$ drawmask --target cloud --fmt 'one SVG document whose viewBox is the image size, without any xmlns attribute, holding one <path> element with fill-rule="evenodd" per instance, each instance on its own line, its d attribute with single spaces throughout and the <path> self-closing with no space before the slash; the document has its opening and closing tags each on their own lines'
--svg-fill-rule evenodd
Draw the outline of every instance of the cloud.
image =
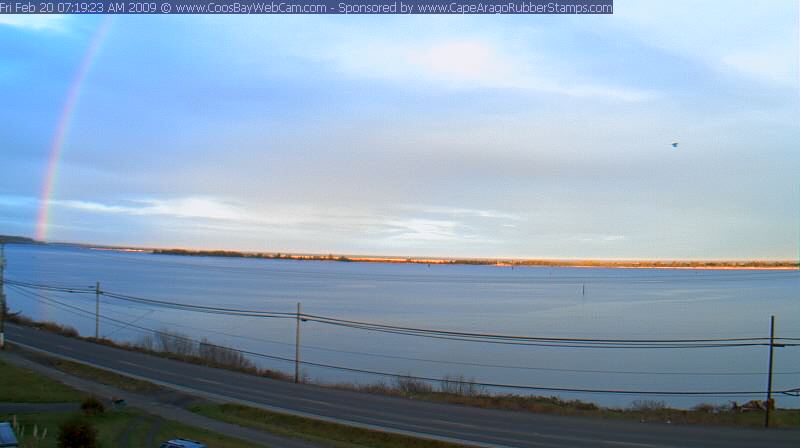
<svg viewBox="0 0 800 448">
<path fill-rule="evenodd" d="M 406 205 L 401 208 L 422 213 L 456 216 L 461 216 L 485 218 L 498 219 L 523 220 L 524 218 L 518 214 L 508 213 L 495 210 L 483 209 L 476 209 L 456 207 L 435 206 L 415 205 Z"/>
<path fill-rule="evenodd" d="M 398 82 L 417 82 L 442 84 L 451 88 L 483 88 L 516 89 L 584 98 L 593 97 L 629 102 L 637 102 L 649 100 L 658 96 L 657 92 L 620 86 L 586 83 L 570 81 L 569 77 L 554 72 L 545 61 L 537 61 L 536 66 L 518 55 L 527 52 L 521 51 L 512 53 L 502 51 L 500 45 L 486 39 L 462 38 L 402 43 L 366 40 L 337 47 L 329 56 L 339 70 L 351 76 L 382 79 Z"/>
<path fill-rule="evenodd" d="M 503 56 L 490 44 L 477 40 L 456 40 L 439 42 L 429 45 L 404 49 L 404 59 L 414 67 L 420 75 L 441 81 L 447 81 L 455 83 L 474 83 L 492 86 L 514 85 L 522 82 L 518 79 L 520 69 L 516 63 Z"/>
<path fill-rule="evenodd" d="M 720 61 L 727 66 L 749 77 L 769 83 L 796 87 L 800 81 L 798 77 L 798 68 L 797 57 L 793 58 L 786 56 L 797 53 L 797 48 L 792 49 L 790 44 L 786 42 L 777 42 L 767 47 L 739 51 L 723 56 Z"/>
<path fill-rule="evenodd" d="M 22 15 L 6 14 L 0 14 L 0 26 L 4 25 L 36 31 L 59 31 L 63 29 L 64 23 L 66 16 L 62 15 L 26 14 Z"/>
<path fill-rule="evenodd" d="M 238 205 L 208 198 L 198 197 L 190 197 L 174 200 L 154 200 L 146 201 L 144 210 L 149 214 L 157 214 L 170 215 L 185 218 L 202 218 L 222 220 L 246 220 L 251 219 L 244 208 Z"/>
<path fill-rule="evenodd" d="M 129 217 L 146 217 L 148 224 L 155 227 L 176 228 L 189 225 L 191 231 L 207 231 L 229 233 L 249 233 L 254 238 L 262 238 L 267 235 L 274 239 L 287 238 L 310 238 L 316 241 L 329 239 L 358 241 L 369 240 L 378 245 L 399 247 L 450 242 L 486 243 L 496 241 L 488 237 L 486 226 L 473 226 L 469 220 L 477 218 L 501 219 L 519 219 L 515 216 L 494 211 L 438 207 L 400 207 L 394 212 L 348 208 L 330 208 L 306 206 L 247 206 L 239 202 L 210 197 L 185 197 L 166 199 L 144 199 L 115 204 L 78 200 L 59 200 L 51 202 L 53 206 L 76 211 L 110 215 L 123 215 Z M 420 216 L 431 213 L 452 215 L 464 219 L 438 219 Z"/>
<path fill-rule="evenodd" d="M 385 220 L 379 223 L 380 233 L 387 235 L 376 242 L 381 245 L 399 247 L 421 247 L 427 249 L 445 244 L 451 247 L 463 244 L 468 244 L 472 247 L 477 244 L 496 244 L 501 242 L 484 231 L 480 231 L 473 226 L 461 221 L 411 217 L 407 218 Z"/>
<path fill-rule="evenodd" d="M 624 235 L 608 234 L 578 234 L 571 237 L 570 239 L 582 243 L 611 243 L 624 241 L 628 240 L 628 237 Z"/>
<path fill-rule="evenodd" d="M 699 2 L 692 0 L 654 0 L 646 2 L 627 2 L 616 9 L 614 25 L 626 33 L 633 34 L 643 42 L 671 53 L 692 59 L 722 73 L 733 73 L 766 83 L 796 87 L 798 80 L 798 32 L 797 28 L 798 2 L 790 0 L 773 1 L 766 7 L 748 0 L 730 0 L 723 2 Z"/>
<path fill-rule="evenodd" d="M 32 207 L 38 204 L 36 199 L 30 197 L 20 196 L 4 195 L 0 195 L 0 206 L 23 207 Z"/>
<path fill-rule="evenodd" d="M 457 232 L 458 227 L 460 227 L 459 223 L 453 221 L 422 219 L 407 219 L 405 220 L 396 220 L 386 222 L 387 227 L 386 231 L 393 234 L 389 238 L 396 240 L 431 241 L 451 241 L 460 239 Z"/>
<path fill-rule="evenodd" d="M 184 198 L 165 200 L 148 199 L 135 201 L 130 201 L 129 205 L 111 205 L 89 201 L 67 200 L 52 201 L 54 205 L 80 210 L 102 213 L 118 213 L 134 215 L 159 215 L 186 218 L 200 218 L 230 220 L 246 220 L 246 213 L 236 205 L 209 198 L 197 197 Z"/>
</svg>

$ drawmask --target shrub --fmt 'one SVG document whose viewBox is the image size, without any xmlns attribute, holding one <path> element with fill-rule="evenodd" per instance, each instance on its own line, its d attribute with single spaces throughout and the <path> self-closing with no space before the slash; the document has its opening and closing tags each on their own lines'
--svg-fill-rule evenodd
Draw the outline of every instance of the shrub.
<svg viewBox="0 0 800 448">
<path fill-rule="evenodd" d="M 587 411 L 594 411 L 600 409 L 596 404 L 591 402 L 587 402 L 575 399 L 576 400 L 562 401 L 561 406 L 570 408 L 570 407 L 578 410 Z"/>
<path fill-rule="evenodd" d="M 397 377 L 395 380 L 395 388 L 404 394 L 421 394 L 430 393 L 433 391 L 433 387 L 425 381 L 419 380 L 412 377 Z"/>
<path fill-rule="evenodd" d="M 649 412 L 660 411 L 666 409 L 666 405 L 663 401 L 651 400 L 634 400 L 631 405 L 631 409 L 635 411 Z"/>
<path fill-rule="evenodd" d="M 134 346 L 140 349 L 147 351 L 155 351 L 155 342 L 153 336 L 148 334 L 142 336 L 139 340 Z"/>
<path fill-rule="evenodd" d="M 239 351 L 234 349 L 214 344 L 206 339 L 203 339 L 198 346 L 198 354 L 200 358 L 208 362 L 218 365 L 223 365 L 238 369 L 254 369 L 256 366 Z"/>
<path fill-rule="evenodd" d="M 198 351 L 197 344 L 187 335 L 181 333 L 168 331 L 161 331 L 154 333 L 155 343 L 158 350 L 182 356 L 197 356 Z"/>
<path fill-rule="evenodd" d="M 712 404 L 706 403 L 701 403 L 697 405 L 696 405 L 691 409 L 694 411 L 700 413 L 704 413 L 708 414 L 718 412 L 719 408 L 716 406 Z"/>
<path fill-rule="evenodd" d="M 60 448 L 98 448 L 97 431 L 89 422 L 79 418 L 77 419 L 69 420 L 65 422 L 60 426 L 59 430 L 57 446 Z"/>
<path fill-rule="evenodd" d="M 460 396 L 473 397 L 486 394 L 486 388 L 480 385 L 475 384 L 473 378 L 467 378 L 462 375 L 445 375 L 440 382 L 440 391 L 444 393 L 458 395 Z"/>
<path fill-rule="evenodd" d="M 29 317 L 18 314 L 8 316 L 8 321 L 22 325 L 30 326 L 69 337 L 79 337 L 79 332 L 73 327 L 59 324 L 54 322 L 46 321 L 35 321 Z"/>
<path fill-rule="evenodd" d="M 103 403 L 98 399 L 92 396 L 85 399 L 80 406 L 82 411 L 88 416 L 96 415 L 101 414 L 105 411 L 105 407 Z"/>
</svg>

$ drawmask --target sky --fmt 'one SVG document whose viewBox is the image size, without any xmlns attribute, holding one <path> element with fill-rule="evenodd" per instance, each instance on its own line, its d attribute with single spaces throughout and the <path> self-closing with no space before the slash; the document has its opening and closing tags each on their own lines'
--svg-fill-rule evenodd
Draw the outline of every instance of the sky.
<svg viewBox="0 0 800 448">
<path fill-rule="evenodd" d="M 800 38 L 798 1 L 647 1 L 617 0 L 611 16 L 0 16 L 0 234 L 40 236 L 47 240 L 133 246 L 379 255 L 534 258 L 745 259 L 796 259 L 800 226 Z M 49 195 L 44 192 L 54 142 L 62 141 Z M 37 222 L 46 197 L 47 222 Z"/>
</svg>

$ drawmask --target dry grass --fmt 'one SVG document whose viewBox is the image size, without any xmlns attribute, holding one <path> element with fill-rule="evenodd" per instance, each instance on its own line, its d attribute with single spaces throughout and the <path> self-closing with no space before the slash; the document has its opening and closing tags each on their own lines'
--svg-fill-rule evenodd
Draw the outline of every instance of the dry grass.
<svg viewBox="0 0 800 448">
<path fill-rule="evenodd" d="M 7 320 L 10 322 L 47 331 L 69 337 L 80 338 L 79 332 L 73 327 L 59 324 L 54 322 L 46 321 L 36 321 L 25 316 L 16 314 L 14 315 L 8 316 Z"/>
<path fill-rule="evenodd" d="M 362 447 L 379 448 L 457 448 L 463 446 L 449 443 L 375 431 L 300 417 L 281 414 L 245 406 L 230 404 L 207 404 L 194 406 L 190 410 L 199 414 L 222 421 L 269 432 L 289 437 L 298 437 L 314 442 L 322 443 L 327 446 L 354 448 Z"/>
<path fill-rule="evenodd" d="M 170 341 L 165 344 L 159 344 L 143 340 L 136 344 L 118 342 L 105 338 L 83 337 L 75 328 L 48 321 L 37 321 L 21 315 L 15 315 L 9 318 L 10 322 L 42 330 L 115 348 L 206 366 L 288 381 L 293 380 L 293 376 L 276 370 L 258 368 L 239 352 L 234 349 L 217 345 L 205 340 L 195 344 L 193 349 L 175 350 L 179 341 L 189 339 L 182 335 L 163 331 L 156 333 L 161 341 Z"/>
</svg>

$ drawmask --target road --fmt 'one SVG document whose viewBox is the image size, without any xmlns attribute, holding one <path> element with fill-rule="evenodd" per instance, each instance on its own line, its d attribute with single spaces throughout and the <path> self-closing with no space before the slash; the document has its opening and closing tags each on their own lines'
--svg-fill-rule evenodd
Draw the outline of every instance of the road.
<svg viewBox="0 0 800 448">
<path fill-rule="evenodd" d="M 485 409 L 419 401 L 332 389 L 311 385 L 297 384 L 180 362 L 105 346 L 16 325 L 8 325 L 6 331 L 10 342 L 150 381 L 196 395 L 288 413 L 385 431 L 481 446 L 548 448 L 561 447 L 628 447 L 635 448 L 700 447 L 704 448 L 725 447 L 800 447 L 800 430 L 771 430 L 657 424 L 546 415 Z"/>
</svg>

